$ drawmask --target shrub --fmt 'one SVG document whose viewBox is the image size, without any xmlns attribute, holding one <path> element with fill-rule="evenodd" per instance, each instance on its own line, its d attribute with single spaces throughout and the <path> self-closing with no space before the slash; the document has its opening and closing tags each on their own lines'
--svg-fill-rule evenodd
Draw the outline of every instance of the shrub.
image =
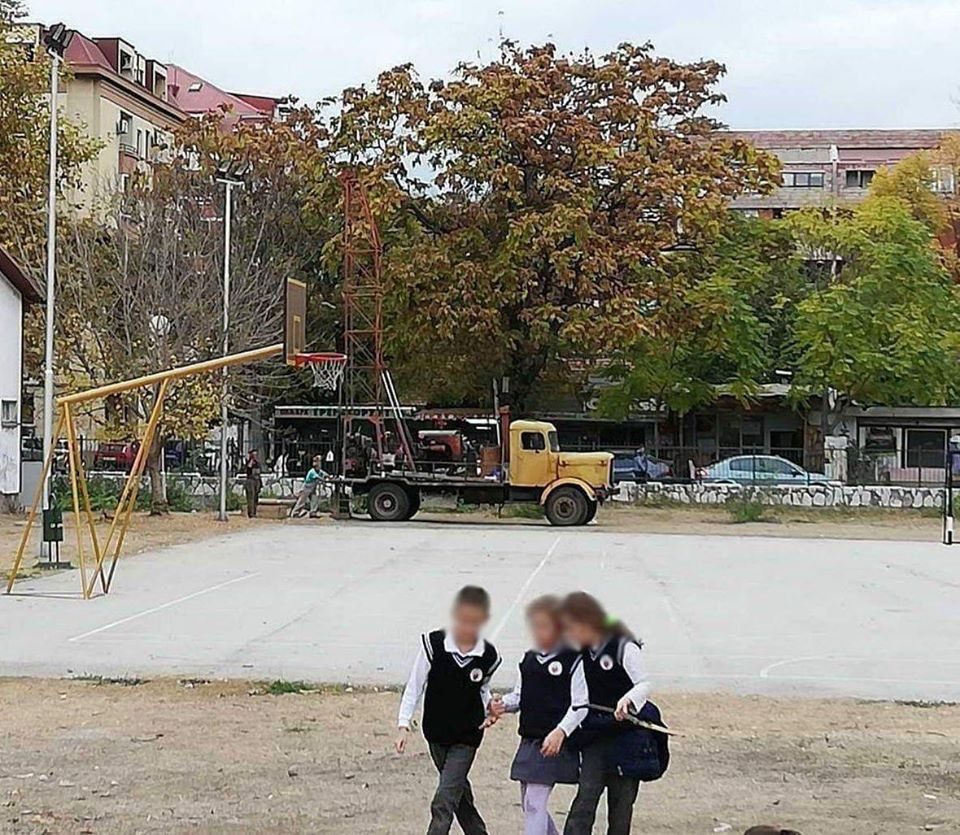
<svg viewBox="0 0 960 835">
<path fill-rule="evenodd" d="M 732 498 L 727 500 L 725 504 L 732 522 L 738 524 L 749 523 L 753 523 L 765 521 L 766 508 L 760 502 L 736 498 Z"/>
</svg>

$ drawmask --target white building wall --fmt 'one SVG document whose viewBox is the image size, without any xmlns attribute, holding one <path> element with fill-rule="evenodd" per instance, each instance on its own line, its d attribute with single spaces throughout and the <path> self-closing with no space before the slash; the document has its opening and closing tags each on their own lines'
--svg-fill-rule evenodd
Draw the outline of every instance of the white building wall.
<svg viewBox="0 0 960 835">
<path fill-rule="evenodd" d="M 0 401 L 14 401 L 16 405 L 16 422 L 0 422 L 0 495 L 19 495 L 21 476 L 20 451 L 21 447 L 20 434 L 22 360 L 22 300 L 19 292 L 4 278 L 0 277 L 0 362 Z"/>
</svg>

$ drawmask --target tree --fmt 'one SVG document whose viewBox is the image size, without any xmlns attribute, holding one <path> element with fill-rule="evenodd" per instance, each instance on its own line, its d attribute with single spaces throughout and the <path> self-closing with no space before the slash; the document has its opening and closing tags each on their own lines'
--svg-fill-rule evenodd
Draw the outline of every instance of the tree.
<svg viewBox="0 0 960 835">
<path fill-rule="evenodd" d="M 792 338 L 797 352 L 797 389 L 823 395 L 823 433 L 828 435 L 842 416 L 846 404 L 939 405 L 955 402 L 960 393 L 956 370 L 960 347 L 960 296 L 936 244 L 930 227 L 916 217 L 909 204 L 891 197 L 873 195 L 849 214 L 838 210 L 798 213 L 790 220 L 801 246 L 833 252 L 842 265 L 836 280 L 812 293 L 798 305 Z M 829 408 L 835 398 L 837 408 Z"/>
<path fill-rule="evenodd" d="M 158 164 L 123 194 L 87 217 L 65 221 L 61 253 L 60 305 L 65 312 L 58 333 L 64 387 L 75 390 L 143 375 L 222 354 L 223 186 L 213 180 L 216 161 L 228 157 L 252 164 L 247 188 L 235 192 L 231 272 L 230 350 L 237 352 L 281 341 L 283 279 L 304 274 L 312 249 L 304 238 L 300 216 L 303 176 L 298 167 L 304 145 L 293 124 L 243 129 L 229 135 L 219 130 L 219 117 L 192 122 L 178 138 L 178 151 L 169 164 Z M 147 460 L 154 510 L 165 508 L 159 464 L 166 438 L 204 438 L 220 412 L 220 377 L 209 376 L 177 382 L 168 394 L 161 426 Z M 286 369 L 240 369 L 231 377 L 233 411 L 245 412 L 245 403 L 260 402 L 275 384 L 291 381 Z M 147 420 L 157 389 L 135 393 L 108 404 L 103 432 L 130 436 L 134 424 Z"/>
<path fill-rule="evenodd" d="M 704 110 L 724 100 L 716 87 L 725 69 L 713 60 L 684 64 L 654 55 L 652 47 L 624 44 L 600 59 L 588 52 L 563 57 L 549 44 L 524 50 L 506 41 L 499 59 L 484 66 L 460 65 L 449 83 L 435 81 L 425 88 L 409 65 L 382 74 L 373 89 L 345 90 L 341 109 L 328 120 L 332 150 L 344 160 L 365 165 L 387 246 L 385 267 L 391 327 L 388 346 L 402 375 L 423 397 L 452 400 L 482 396 L 491 376 L 508 375 L 514 400 L 523 408 L 547 370 L 566 358 L 598 357 L 647 328 L 647 304 L 663 296 L 665 249 L 717 233 L 731 199 L 746 189 L 768 189 L 778 169 L 776 161 L 739 140 L 725 137 Z"/>
<path fill-rule="evenodd" d="M 22 15 L 22 5 L 14 0 L 0 0 L 0 170 L 7 174 L 0 179 L 0 245 L 11 250 L 36 276 L 43 272 L 48 169 L 49 101 L 49 60 L 42 48 L 35 50 L 16 37 L 17 22 Z M 58 187 L 62 196 L 78 183 L 80 168 L 96 152 L 96 144 L 88 138 L 69 120 L 61 118 L 59 122 Z"/>
<path fill-rule="evenodd" d="M 645 325 L 637 337 L 616 353 L 604 376 L 613 384 L 600 393 L 601 412 L 622 419 L 641 404 L 681 415 L 715 400 L 719 387 L 745 401 L 774 370 L 788 363 L 789 314 L 806 289 L 794 240 L 782 222 L 748 218 L 730 213 L 719 236 L 699 252 L 675 256 L 663 266 L 664 275 L 654 283 L 663 293 L 645 310 Z"/>
</svg>

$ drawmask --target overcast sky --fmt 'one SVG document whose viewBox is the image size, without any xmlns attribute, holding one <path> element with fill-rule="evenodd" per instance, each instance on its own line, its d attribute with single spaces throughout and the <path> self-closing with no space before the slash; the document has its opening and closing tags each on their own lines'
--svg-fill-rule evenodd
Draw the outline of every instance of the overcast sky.
<svg viewBox="0 0 960 835">
<path fill-rule="evenodd" d="M 375 77 L 378 70 L 411 60 L 425 77 L 443 76 L 460 61 L 492 58 L 499 31 L 523 43 L 552 41 L 566 51 L 588 46 L 599 54 L 622 41 L 653 41 L 660 53 L 679 59 L 716 58 L 729 68 L 722 87 L 729 99 L 720 117 L 735 128 L 870 127 L 952 127 L 960 124 L 960 0 L 569 0 L 149 0 L 26 0 L 32 18 L 47 23 L 62 21 L 90 36 L 121 36 L 147 56 L 178 63 L 221 87 L 236 91 L 283 95 L 291 92 L 310 102 Z"/>
</svg>

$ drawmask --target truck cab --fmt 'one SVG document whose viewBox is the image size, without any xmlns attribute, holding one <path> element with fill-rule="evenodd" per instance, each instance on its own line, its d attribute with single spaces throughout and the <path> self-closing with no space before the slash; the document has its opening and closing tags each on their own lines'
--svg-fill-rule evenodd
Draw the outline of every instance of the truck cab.
<svg viewBox="0 0 960 835">
<path fill-rule="evenodd" d="M 584 524 L 595 516 L 598 506 L 612 491 L 612 454 L 604 452 L 574 453 L 561 451 L 555 426 L 547 421 L 517 420 L 510 424 L 507 478 L 512 498 L 516 500 L 527 499 L 536 500 L 542 505 L 549 520 L 556 525 Z"/>
</svg>

